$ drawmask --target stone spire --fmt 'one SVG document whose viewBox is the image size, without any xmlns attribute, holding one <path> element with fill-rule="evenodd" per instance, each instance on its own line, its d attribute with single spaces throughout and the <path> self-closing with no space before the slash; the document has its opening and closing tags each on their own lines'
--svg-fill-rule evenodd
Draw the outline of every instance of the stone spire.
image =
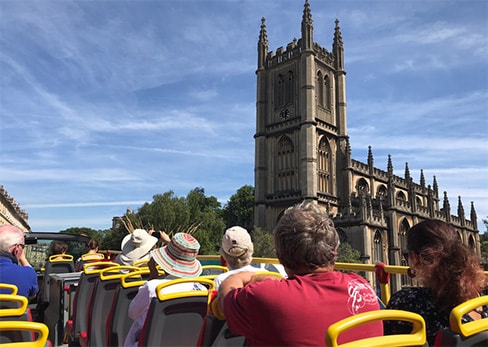
<svg viewBox="0 0 488 347">
<path fill-rule="evenodd" d="M 305 0 L 301 26 L 302 36 L 302 50 L 313 50 L 313 23 L 311 11 L 310 6 L 308 0 Z"/>
<path fill-rule="evenodd" d="M 388 157 L 388 161 L 387 168 L 388 174 L 389 176 L 393 176 L 393 168 L 391 156 L 389 153 Z"/>
<path fill-rule="evenodd" d="M 447 222 L 450 222 L 451 218 L 450 204 L 448 198 L 447 193 L 448 192 L 444 191 L 443 209 L 444 214 Z"/>
<path fill-rule="evenodd" d="M 336 58 L 335 62 L 336 66 L 335 67 L 339 70 L 343 70 L 344 68 L 344 48 L 338 19 L 336 19 L 335 23 L 335 27 L 333 45 L 333 53 Z"/>
<path fill-rule="evenodd" d="M 421 169 L 420 172 L 420 185 L 423 187 L 425 187 L 425 179 L 423 171 L 423 169 Z"/>
<path fill-rule="evenodd" d="M 372 151 L 372 147 L 370 146 L 372 145 L 368 146 L 368 163 L 369 171 L 372 175 L 373 172 L 374 166 L 374 161 Z"/>
<path fill-rule="evenodd" d="M 258 69 L 263 69 L 265 65 L 265 60 L 268 53 L 268 41 L 266 27 L 265 23 L 265 19 L 263 16 L 261 20 L 261 25 L 258 44 Z"/>
<path fill-rule="evenodd" d="M 473 224 L 473 228 L 474 230 L 478 230 L 477 223 L 477 214 L 475 210 L 474 203 L 475 202 L 471 201 L 471 208 L 470 215 L 470 219 Z"/>
<path fill-rule="evenodd" d="M 458 196 L 458 206 L 457 210 L 458 216 L 459 217 L 461 221 L 461 225 L 465 226 L 465 213 L 461 198 L 461 196 Z"/>
<path fill-rule="evenodd" d="M 436 199 L 437 198 L 439 197 L 438 183 L 437 182 L 435 174 L 433 177 L 433 188 Z"/>
<path fill-rule="evenodd" d="M 410 181 L 410 173 L 408 165 L 408 162 L 406 162 L 405 165 L 405 179 L 408 184 Z"/>
</svg>

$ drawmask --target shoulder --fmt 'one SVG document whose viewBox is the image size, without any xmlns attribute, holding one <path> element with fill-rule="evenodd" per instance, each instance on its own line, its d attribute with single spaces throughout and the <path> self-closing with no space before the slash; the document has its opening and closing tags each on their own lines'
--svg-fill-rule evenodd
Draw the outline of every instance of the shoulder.
<svg viewBox="0 0 488 347">
<path fill-rule="evenodd" d="M 393 294 L 386 308 L 410 308 L 417 307 L 420 309 L 414 311 L 419 311 L 423 307 L 426 309 L 431 309 L 435 307 L 434 300 L 431 290 L 427 288 L 419 287 L 408 287 L 400 290 Z"/>
</svg>

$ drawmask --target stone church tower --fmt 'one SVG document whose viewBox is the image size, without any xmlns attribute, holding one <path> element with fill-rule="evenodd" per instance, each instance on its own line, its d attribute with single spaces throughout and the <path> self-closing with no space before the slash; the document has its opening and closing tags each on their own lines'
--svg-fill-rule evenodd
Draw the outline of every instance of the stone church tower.
<svg viewBox="0 0 488 347">
<path fill-rule="evenodd" d="M 458 216 L 452 216 L 446 191 L 441 206 L 436 178 L 433 178 L 433 186 L 426 185 L 422 170 L 419 184 L 413 182 L 406 162 L 404 178 L 394 175 L 392 161 L 389 156 L 386 171 L 374 167 L 372 150 L 370 146 L 366 164 L 351 158 L 346 116 L 346 86 L 344 64 L 344 47 L 338 20 L 336 20 L 331 52 L 314 41 L 313 21 L 309 1 L 305 0 L 301 26 L 301 38 L 288 43 L 285 50 L 282 46 L 274 52 L 268 50 L 267 32 L 264 17 L 261 25 L 258 44 L 256 123 L 255 146 L 255 197 L 254 220 L 255 226 L 271 231 L 286 208 L 304 200 L 314 201 L 324 207 L 332 217 L 343 242 L 348 242 L 361 253 L 361 258 L 364 263 L 384 262 L 391 265 L 405 264 L 405 250 L 406 232 L 413 225 L 424 219 L 435 218 L 449 222 L 456 227 L 463 242 L 480 254 L 477 218 L 472 202 L 470 220 L 466 219 L 460 196 L 458 202 Z M 392 279 L 392 289 L 396 290 L 406 280 L 398 276 Z"/>
</svg>

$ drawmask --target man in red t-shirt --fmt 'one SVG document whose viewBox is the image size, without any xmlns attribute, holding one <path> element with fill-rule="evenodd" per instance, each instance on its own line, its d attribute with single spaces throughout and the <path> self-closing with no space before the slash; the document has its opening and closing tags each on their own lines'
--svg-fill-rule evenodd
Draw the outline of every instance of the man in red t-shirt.
<svg viewBox="0 0 488 347">
<path fill-rule="evenodd" d="M 230 330 L 235 334 L 245 336 L 249 346 L 307 346 L 324 344 L 326 331 L 330 325 L 344 318 L 360 313 L 379 309 L 377 298 L 369 283 L 356 273 L 341 273 L 333 270 L 339 244 L 339 238 L 332 221 L 328 216 L 317 204 L 304 202 L 286 210 L 274 231 L 274 242 L 278 258 L 285 269 L 289 277 L 277 281 L 275 276 L 257 275 L 252 272 L 242 272 L 228 277 L 220 286 L 217 300 L 220 310 L 224 313 Z M 342 334 L 338 342 L 343 343 L 363 338 L 383 335 L 383 323 L 379 321 L 362 325 L 359 329 L 354 328 Z"/>
</svg>

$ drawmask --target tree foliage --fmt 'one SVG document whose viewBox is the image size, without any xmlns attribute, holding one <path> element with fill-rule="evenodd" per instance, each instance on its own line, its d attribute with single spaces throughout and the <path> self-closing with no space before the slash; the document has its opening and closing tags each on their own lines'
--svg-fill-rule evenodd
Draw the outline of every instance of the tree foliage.
<svg viewBox="0 0 488 347">
<path fill-rule="evenodd" d="M 254 250 L 253 257 L 275 258 L 276 256 L 275 248 L 274 246 L 273 235 L 269 232 L 260 228 L 256 228 L 252 231 L 251 236 L 254 246 Z"/>
<path fill-rule="evenodd" d="M 361 253 L 357 250 L 353 248 L 350 244 L 346 242 L 347 243 L 341 243 L 338 250 L 338 255 L 337 262 L 354 263 L 359 263 L 360 261 L 360 257 Z"/>
<path fill-rule="evenodd" d="M 253 221 L 254 199 L 254 187 L 249 185 L 245 185 L 237 190 L 236 194 L 232 195 L 223 209 L 222 214 L 224 220 L 227 228 L 237 225 L 242 227 L 249 231 L 253 230 Z"/>
</svg>

